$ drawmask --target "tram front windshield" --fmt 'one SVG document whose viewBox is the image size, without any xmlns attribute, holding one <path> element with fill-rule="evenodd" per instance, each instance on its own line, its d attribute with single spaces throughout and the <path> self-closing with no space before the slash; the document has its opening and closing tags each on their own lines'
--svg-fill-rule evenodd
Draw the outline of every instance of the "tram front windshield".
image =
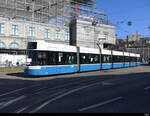
<svg viewBox="0 0 150 116">
<path fill-rule="evenodd" d="M 28 57 L 32 59 L 32 61 L 30 65 L 34 66 L 39 65 L 66 65 L 77 64 L 77 59 L 76 61 L 77 57 L 76 59 L 76 53 L 71 53 L 59 52 L 43 51 L 39 51 L 29 50 L 28 53 Z"/>
</svg>

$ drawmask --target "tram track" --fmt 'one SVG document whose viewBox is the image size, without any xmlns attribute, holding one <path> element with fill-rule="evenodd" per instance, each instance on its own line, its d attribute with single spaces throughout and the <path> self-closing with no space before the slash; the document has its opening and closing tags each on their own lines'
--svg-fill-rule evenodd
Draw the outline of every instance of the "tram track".
<svg viewBox="0 0 150 116">
<path fill-rule="evenodd" d="M 64 88 L 60 90 L 62 91 L 52 94 L 52 93 L 48 95 L 49 96 L 41 99 L 39 100 L 41 101 L 39 101 L 34 104 L 32 104 L 25 108 L 22 109 L 25 109 L 20 111 L 29 110 L 27 111 L 25 112 L 31 111 L 26 108 L 32 109 L 30 108 L 35 107 L 39 105 L 41 106 L 40 107 L 42 106 L 40 104 L 44 102 L 50 101 L 48 103 L 52 102 L 58 99 L 70 94 L 76 92 L 80 90 L 94 85 L 98 84 L 100 83 L 92 83 L 91 85 L 85 86 L 77 87 L 70 89 L 68 89 Z M 36 110 L 34 110 L 29 113 L 32 113 Z M 46 106 L 47 104 L 46 102 L 46 104 L 44 103 Z M 17 111 L 17 113 L 21 113 L 19 112 Z M 58 96 L 55 96 L 56 95 Z"/>
<path fill-rule="evenodd" d="M 38 92 L 31 94 L 31 96 L 37 94 L 38 94 L 43 91 L 40 90 L 44 90 L 43 93 L 45 90 L 48 91 L 46 90 L 51 91 L 56 91 L 60 89 L 60 90 L 64 88 L 70 88 L 74 87 L 72 88 L 77 87 L 84 86 L 85 84 L 85 86 L 92 83 L 97 82 L 99 81 L 105 85 L 106 84 L 107 86 L 107 83 L 110 83 L 114 81 L 116 82 L 121 80 L 125 81 L 126 79 L 128 82 L 128 78 L 130 78 L 131 79 L 137 79 L 137 77 L 139 77 L 141 76 L 137 74 L 136 76 L 135 74 L 136 78 L 132 77 L 131 75 L 131 78 L 129 77 L 127 78 L 118 78 L 120 79 L 116 78 L 112 79 L 113 78 L 107 78 L 107 81 L 104 77 L 103 80 L 101 77 L 100 81 L 98 77 L 98 79 L 94 78 L 94 79 L 83 80 L 75 82 L 73 80 L 73 83 L 67 84 L 65 84 L 51 88 L 49 87 L 45 87 L 38 90 L 40 91 L 36 90 Z M 145 77 L 140 77 L 143 78 Z"/>
<path fill-rule="evenodd" d="M 123 83 L 126 79 L 128 82 L 128 78 L 106 78 L 101 78 L 101 80 L 98 76 L 97 78 L 93 77 L 91 80 L 91 78 L 89 79 L 78 81 L 81 79 L 75 80 L 77 81 L 73 80 L 69 83 L 65 84 L 55 87 L 50 88 L 50 86 L 48 87 L 47 88 L 48 84 L 44 87 L 42 88 L 40 87 L 44 85 L 43 84 L 40 84 L 38 89 L 37 87 L 34 91 L 29 92 L 32 94 L 22 94 L 24 89 L 20 90 L 22 92 L 17 96 L 22 95 L 27 96 L 23 99 L 20 99 L 24 101 L 24 102 L 21 106 L 21 107 L 14 111 L 19 113 L 24 112 L 29 112 L 31 108 L 33 112 L 37 110 L 35 109 L 39 109 L 35 107 L 42 105 L 41 103 L 49 101 L 48 103 L 52 103 L 50 102 L 53 101 L 58 100 L 58 98 L 61 98 L 73 93 L 87 88 L 92 86 L 99 85 L 104 85 L 101 83 L 106 82 L 110 82 L 110 83 L 114 81 L 114 82 L 118 81 L 123 80 Z M 33 98 L 33 101 L 31 105 L 29 98 Z M 131 79 L 137 79 L 137 73 L 136 78 L 132 77 Z M 12 91 L 11 95 L 13 96 L 14 94 Z M 21 101 L 20 101 L 16 104 L 20 104 Z M 37 103 L 36 99 L 39 101 Z M 29 89 L 28 87 L 25 89 Z M 41 98 L 40 100 L 37 99 Z M 25 107 L 22 107 L 23 105 Z M 14 91 L 17 92 L 19 91 Z M 36 96 L 37 98 L 35 99 Z M 140 78 L 140 75 L 139 76 Z M 33 93 L 34 92 L 36 93 Z M 45 96 L 47 97 L 44 97 Z M 59 97 L 60 96 L 62 97 Z M 32 108 L 33 107 L 35 108 Z"/>
<path fill-rule="evenodd" d="M 39 101 L 34 104 L 32 104 L 28 107 L 25 107 L 29 109 L 20 110 L 23 112 L 17 112 L 20 113 L 24 113 L 25 111 L 25 113 L 30 111 L 31 114 L 32 113 L 33 113 L 37 111 L 48 104 L 64 97 L 73 93 L 84 89 L 90 87 L 100 84 L 100 82 L 96 82 L 98 83 L 94 83 L 84 86 L 86 85 L 78 87 L 77 87 L 70 89 L 65 89 L 67 90 L 63 89 L 65 91 L 60 90 L 62 91 L 49 95 L 48 97 L 42 98 L 43 99 Z M 31 108 L 33 107 L 33 109 Z M 29 110 L 31 110 L 32 109 L 32 111 Z M 58 96 L 55 96 L 56 95 Z"/>
<path fill-rule="evenodd" d="M 87 88 L 90 87 L 97 85 L 101 85 L 103 83 L 99 82 L 96 82 L 98 83 L 91 83 L 90 85 L 84 86 L 83 86 L 76 88 L 68 90 L 64 93 L 55 97 L 56 98 L 49 98 L 51 99 L 48 98 L 43 101 L 40 102 L 43 104 L 39 105 L 41 104 L 35 104 L 32 106 L 36 105 L 34 106 L 39 106 L 37 107 L 31 111 L 29 112 L 31 113 L 35 113 L 36 112 L 50 103 L 56 101 L 54 100 L 58 100 L 58 99 L 66 96 L 75 92 L 78 92 L 79 91 Z M 137 78 L 133 78 L 133 80 L 135 79 Z M 121 79 L 117 79 L 118 81 Z M 27 113 L 29 111 L 28 109 Z M 113 79 L 112 81 L 114 81 Z"/>
<path fill-rule="evenodd" d="M 27 94 L 29 95 L 23 94 L 21 94 L 25 92 L 21 91 L 20 95 L 19 93 L 17 93 L 18 95 L 16 96 L 23 95 L 27 97 L 23 99 L 25 100 L 24 101 L 26 101 L 25 99 L 29 100 L 28 98 L 34 97 L 33 98 L 38 95 L 40 97 L 42 96 L 40 95 L 45 96 L 51 96 L 49 97 L 42 97 L 42 100 L 38 101 L 41 102 L 44 100 L 50 99 L 52 94 L 52 96 L 58 93 L 56 93 L 57 90 L 59 94 L 62 90 L 63 92 L 63 88 L 65 90 L 64 92 L 70 91 L 74 89 L 77 89 L 77 87 L 86 86 L 84 85 L 92 83 L 98 82 L 93 79 L 89 79 L 87 80 L 78 81 L 68 84 L 66 84 L 52 88 L 48 87 L 47 88 L 45 87 L 41 89 L 41 87 L 39 92 L 38 90 L 38 93 L 35 93 L 31 92 L 34 94 Z M 11 96 L 14 96 L 14 92 L 11 92 Z M 36 100 L 35 103 L 31 103 L 35 105 L 36 104 L 37 104 Z M 24 102 L 25 103 L 24 105 L 29 102 Z M 45 91 L 40 91 L 42 90 L 43 90 Z M 25 88 L 28 89 L 30 88 Z M 17 92 L 19 91 L 14 91 Z M 103 80 L 105 80 L 104 78 Z M 82 82 L 82 86 L 81 84 Z M 71 87 L 72 85 L 72 89 Z M 22 90 L 24 90 L 23 88 Z M 37 91 L 36 89 L 35 91 Z M 29 103 L 30 105 L 30 102 Z"/>
<path fill-rule="evenodd" d="M 34 96 L 43 94 L 42 92 L 44 91 L 42 91 L 43 89 L 46 94 L 48 90 L 49 91 L 51 91 L 49 92 L 51 93 L 47 95 L 49 96 L 51 94 L 54 95 L 55 95 L 55 91 L 63 91 L 63 89 L 69 88 L 71 88 L 67 86 L 72 86 L 72 84 L 76 84 L 79 83 L 78 84 L 82 82 L 83 82 L 92 81 L 90 80 L 92 79 L 88 80 L 84 81 L 86 80 L 78 81 L 79 79 L 77 81 L 73 80 L 72 82 L 74 83 L 66 84 L 52 88 L 48 87 L 44 87 L 42 88 L 40 87 L 44 85 L 41 84 L 35 85 L 28 87 L 20 88 L 13 91 L 8 92 L 1 95 L 0 98 L 9 97 L 17 97 L 21 95 L 27 96 L 27 97 L 23 99 L 27 99 L 31 97 L 35 97 Z M 25 92 L 26 90 L 30 90 L 32 94 L 26 94 Z M 33 92 L 32 88 L 33 90 L 34 88 L 31 87 L 36 87 L 35 89 Z M 43 99 L 47 99 L 47 97 L 45 98 Z M 6 101 L 8 102 L 11 100 Z M 51 92 L 54 91 L 54 93 Z M 5 105 L 4 103 L 3 106 Z"/>
<path fill-rule="evenodd" d="M 94 82 L 96 83 L 91 83 L 91 84 L 79 87 L 77 87 L 73 89 L 67 90 L 66 92 L 59 95 L 53 98 L 48 98 L 38 103 L 42 103 L 40 104 L 34 104 L 33 107 L 34 105 L 39 107 L 35 107 L 35 109 L 32 109 L 31 111 L 31 109 L 24 112 L 23 113 L 29 112 L 30 110 L 30 113 L 34 113 L 41 109 L 47 105 L 53 102 L 62 98 L 66 96 L 75 93 L 73 92 L 78 92 L 78 91 L 86 89 L 90 87 L 93 87 L 97 85 L 102 85 L 102 82 Z M 120 79 L 117 79 L 118 82 Z M 111 81 L 115 81 L 117 80 L 113 80 Z"/>
</svg>

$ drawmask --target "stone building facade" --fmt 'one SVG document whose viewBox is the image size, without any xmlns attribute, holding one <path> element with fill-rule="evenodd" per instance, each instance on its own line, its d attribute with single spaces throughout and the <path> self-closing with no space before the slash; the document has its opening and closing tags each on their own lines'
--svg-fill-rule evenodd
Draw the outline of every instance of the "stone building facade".
<svg viewBox="0 0 150 116">
<path fill-rule="evenodd" d="M 29 41 L 40 40 L 44 40 L 48 42 L 57 43 L 65 44 L 69 44 L 69 31 L 68 27 L 64 27 L 66 26 L 60 28 L 55 25 L 49 24 L 39 23 L 28 21 L 18 20 L 14 20 L 6 18 L 1 18 L 0 16 L 0 48 L 11 49 L 26 49 L 26 43 Z"/>
<path fill-rule="evenodd" d="M 103 38 L 104 40 L 101 42 L 104 43 L 114 44 L 116 43 L 115 32 L 115 27 L 111 25 L 97 23 L 97 25 L 92 25 L 92 23 L 91 22 L 78 20 L 75 23 L 75 25 L 70 25 L 70 29 L 66 26 L 58 26 L 51 24 L 47 24 L 29 21 L 19 20 L 6 18 L 0 17 L 0 48 L 7 49 L 26 49 L 27 43 L 27 42 L 37 40 L 44 40 L 48 42 L 60 44 L 64 44 L 69 45 L 69 44 L 79 46 L 81 46 L 93 48 L 97 48 L 97 42 L 99 42 L 99 39 Z M 103 44 L 100 46 L 103 47 Z"/>
<path fill-rule="evenodd" d="M 135 41 L 139 41 L 141 37 L 141 33 L 140 32 L 136 32 L 136 34 L 131 34 L 127 35 L 127 40 L 128 42 Z"/>
<path fill-rule="evenodd" d="M 92 22 L 85 21 L 79 20 L 73 20 L 72 23 L 70 31 L 71 30 L 72 30 L 71 39 L 71 43 L 70 43 L 71 45 L 82 46 L 92 48 L 98 48 L 97 43 L 100 43 L 100 47 L 103 48 L 104 43 L 106 44 L 110 44 L 115 45 L 116 43 L 115 31 L 115 27 L 111 25 L 99 23 L 97 23 L 94 25 L 93 26 Z"/>
</svg>

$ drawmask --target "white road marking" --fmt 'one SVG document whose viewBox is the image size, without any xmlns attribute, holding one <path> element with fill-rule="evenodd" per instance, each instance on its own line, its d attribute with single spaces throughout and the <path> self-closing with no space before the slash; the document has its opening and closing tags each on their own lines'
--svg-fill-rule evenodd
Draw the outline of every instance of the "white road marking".
<svg viewBox="0 0 150 116">
<path fill-rule="evenodd" d="M 101 84 L 101 82 L 97 82 L 99 83 L 96 83 L 85 86 L 75 89 L 71 90 L 56 97 L 55 97 L 44 103 L 35 109 L 30 112 L 30 113 L 34 113 L 38 111 L 50 103 L 61 98 L 63 98 L 63 97 L 78 91 L 89 87 L 92 86 L 99 84 Z"/>
<path fill-rule="evenodd" d="M 106 82 L 102 82 L 101 84 L 105 86 L 114 85 L 112 83 Z"/>
<path fill-rule="evenodd" d="M 18 110 L 19 111 L 13 112 L 16 113 L 20 113 L 26 110 L 30 107 L 34 105 L 35 104 L 31 104 L 31 105 L 25 107 Z M 61 94 L 62 92 L 61 90 L 60 92 L 53 94 L 53 96 L 58 95 L 56 94 Z"/>
<path fill-rule="evenodd" d="M 25 106 L 27 107 L 24 107 L 13 113 L 20 113 L 28 108 L 30 106 Z"/>
<path fill-rule="evenodd" d="M 149 86 L 145 88 L 143 89 L 146 90 L 150 89 L 150 86 Z"/>
<path fill-rule="evenodd" d="M 0 102 L 7 101 L 13 99 L 15 97 L 8 97 L 0 99 Z"/>
<path fill-rule="evenodd" d="M 102 102 L 98 104 L 96 104 L 83 108 L 79 109 L 80 112 L 84 111 L 98 107 L 102 106 L 109 103 L 122 99 L 122 97 L 119 97 L 115 98 Z"/>
<path fill-rule="evenodd" d="M 0 104 L 0 108 L 2 106 L 7 102 L 1 102 Z"/>
<path fill-rule="evenodd" d="M 0 109 L 2 109 L 13 103 L 22 99 L 26 97 L 25 96 L 22 96 L 18 97 L 14 99 L 9 101 L 2 106 L 1 105 Z"/>
<path fill-rule="evenodd" d="M 32 86 L 20 88 L 21 89 L 16 89 L 16 90 L 5 93 L 0 95 L 0 97 L 13 93 L 18 92 L 16 91 L 21 91 L 21 90 L 31 87 L 38 86 L 40 85 L 32 85 Z"/>
</svg>

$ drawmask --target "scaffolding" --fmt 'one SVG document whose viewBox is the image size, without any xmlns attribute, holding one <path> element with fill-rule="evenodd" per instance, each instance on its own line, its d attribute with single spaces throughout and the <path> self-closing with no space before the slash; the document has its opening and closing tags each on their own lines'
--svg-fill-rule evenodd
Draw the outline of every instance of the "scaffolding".
<svg viewBox="0 0 150 116">
<path fill-rule="evenodd" d="M 107 14 L 102 12 L 97 11 L 95 7 L 95 1 L 93 0 L 0 0 L 0 16 L 3 17 L 14 19 L 19 19 L 29 21 L 31 21 L 43 23 L 52 23 L 58 25 L 69 26 L 69 23 L 72 18 L 78 18 L 79 20 L 83 20 L 92 19 L 89 21 L 96 21 L 102 23 L 107 22 Z"/>
</svg>

